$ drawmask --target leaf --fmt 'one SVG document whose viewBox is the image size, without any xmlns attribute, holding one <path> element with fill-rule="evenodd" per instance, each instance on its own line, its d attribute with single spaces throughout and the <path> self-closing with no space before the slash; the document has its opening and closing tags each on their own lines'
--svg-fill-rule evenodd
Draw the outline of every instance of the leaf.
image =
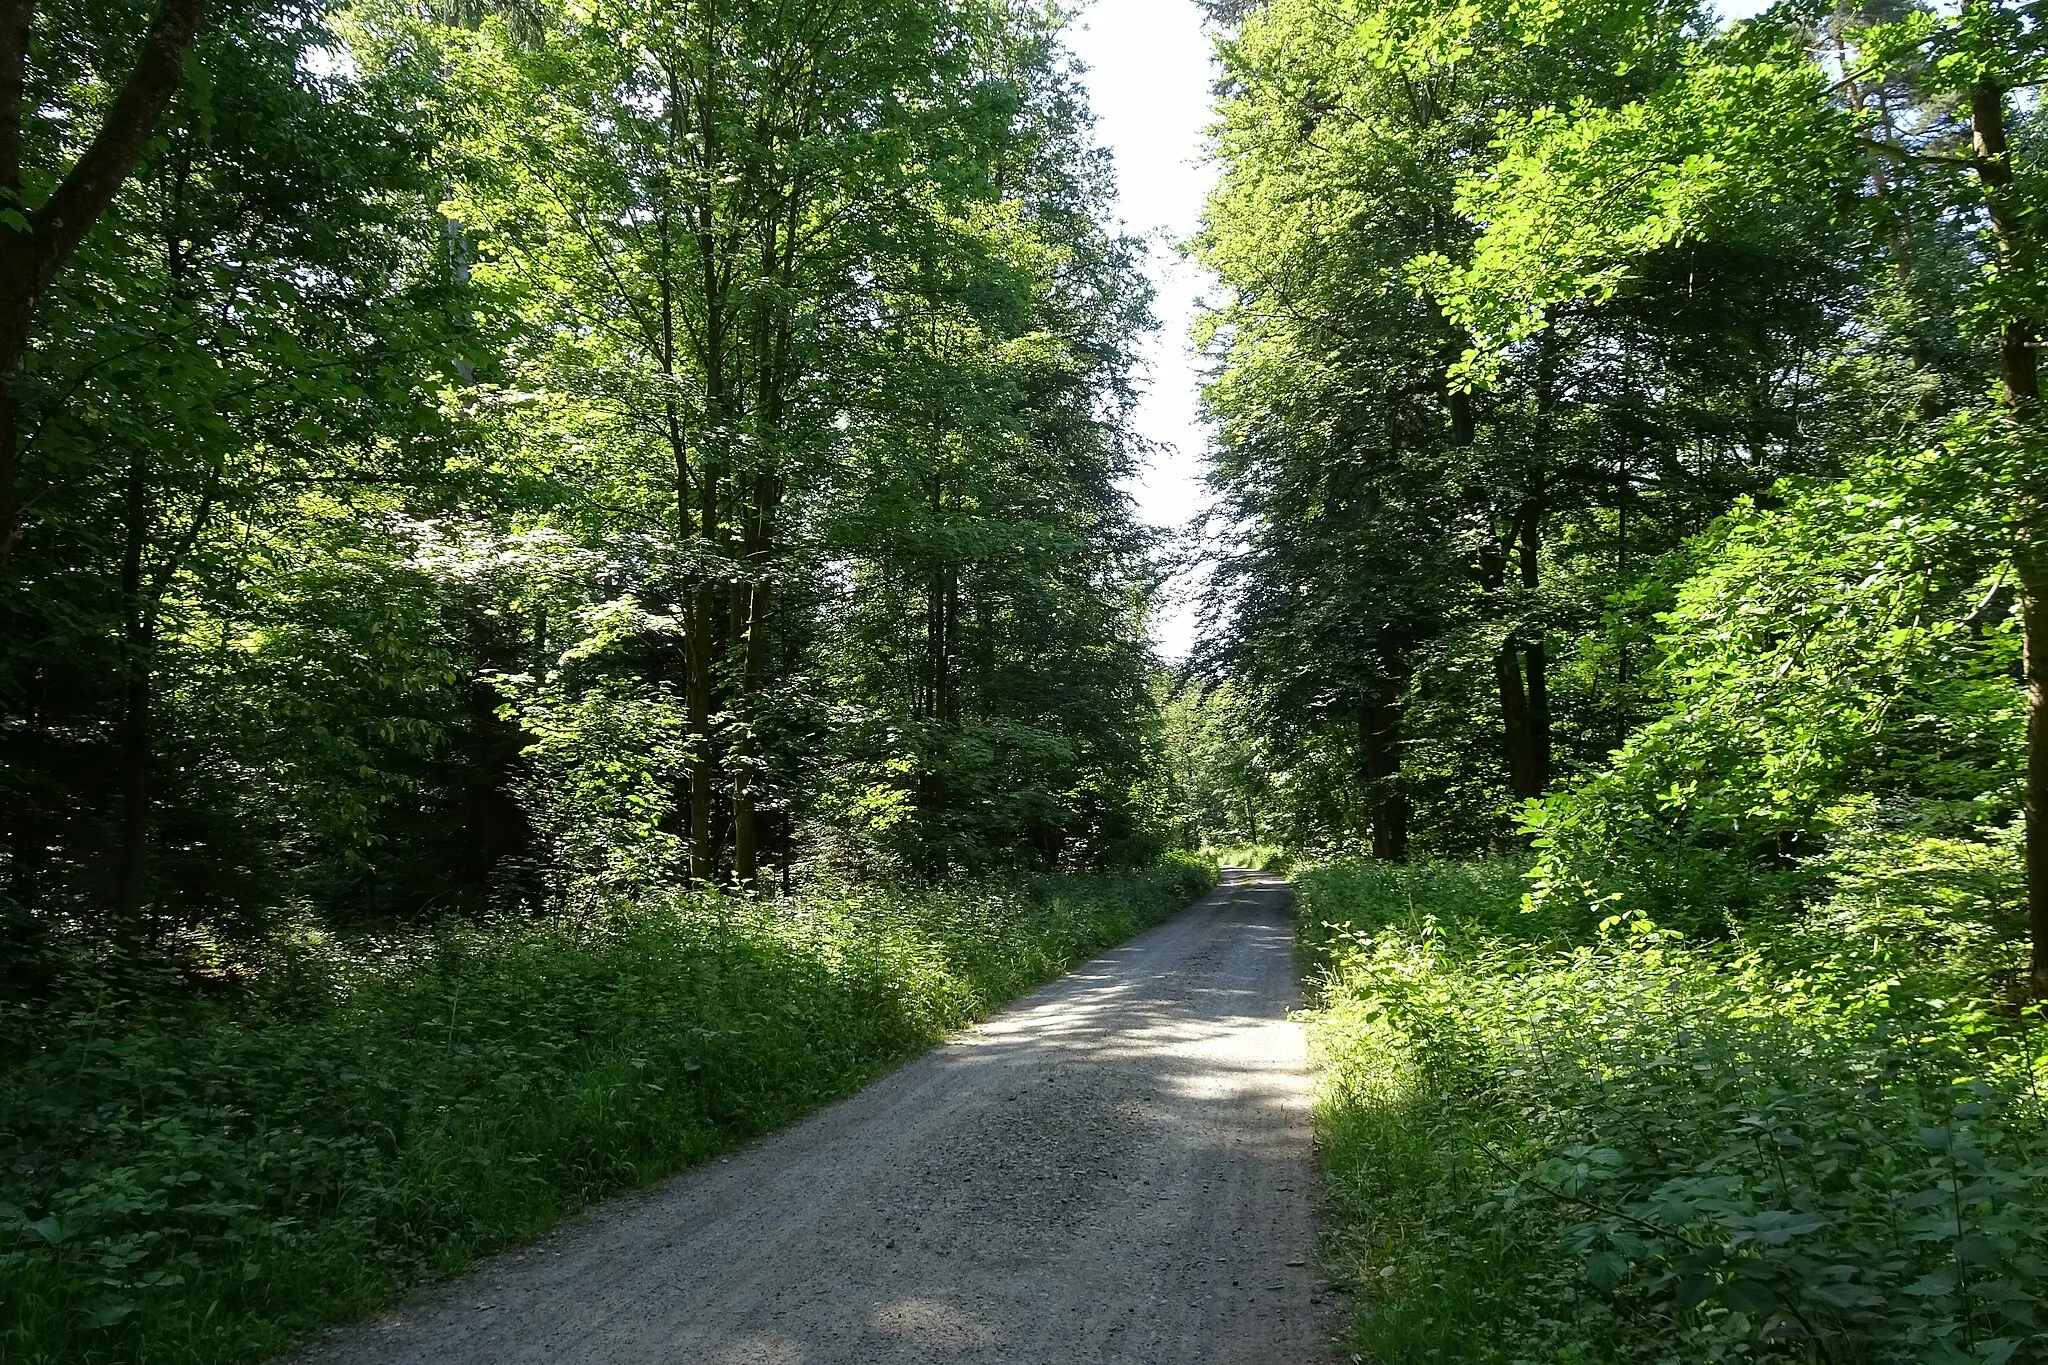
<svg viewBox="0 0 2048 1365">
<path fill-rule="evenodd" d="M 1779 1210 L 1768 1210 L 1752 1216 L 1727 1218 L 1724 1222 L 1737 1236 L 1738 1243 L 1749 1238 L 1771 1247 L 1786 1245 L 1795 1237 L 1807 1235 L 1826 1226 L 1829 1220 L 1818 1214 Z"/>
<path fill-rule="evenodd" d="M 1903 1289 L 1905 1294 L 1921 1297 L 1946 1296 L 1954 1293 L 1957 1286 L 1956 1272 L 1951 1268 L 1944 1267 L 1921 1277 Z"/>
<path fill-rule="evenodd" d="M 46 1244 L 57 1245 L 69 1239 L 73 1234 L 74 1230 L 64 1225 L 53 1215 L 28 1223 L 29 1230 L 37 1234 Z"/>
<path fill-rule="evenodd" d="M 1809 1286 L 1805 1291 L 1810 1296 L 1839 1307 L 1852 1308 L 1877 1306 L 1885 1301 L 1882 1296 L 1866 1285 L 1847 1282 L 1837 1282 Z"/>
<path fill-rule="evenodd" d="M 1740 1311 L 1758 1313 L 1768 1311 L 1776 1305 L 1779 1297 L 1768 1283 L 1745 1277 L 1738 1277 L 1725 1282 L 1719 1287 L 1716 1296 L 1725 1306 Z"/>
<path fill-rule="evenodd" d="M 1625 1277 L 1629 1269 L 1629 1263 L 1623 1256 L 1611 1251 L 1603 1251 L 1592 1256 L 1585 1262 L 1585 1271 L 1588 1279 L 1596 1286 L 1602 1289 L 1611 1289 Z"/>
<path fill-rule="evenodd" d="M 1954 1255 L 1965 1264 L 1985 1266 L 1997 1264 L 2001 1256 L 2001 1248 L 1995 1240 L 1980 1233 L 1971 1232 L 1956 1240 Z"/>
</svg>

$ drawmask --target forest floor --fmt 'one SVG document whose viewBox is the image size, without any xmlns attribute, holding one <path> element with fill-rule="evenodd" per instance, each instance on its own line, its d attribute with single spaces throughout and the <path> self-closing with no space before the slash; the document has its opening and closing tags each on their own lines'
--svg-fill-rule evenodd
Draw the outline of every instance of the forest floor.
<svg viewBox="0 0 2048 1365">
<path fill-rule="evenodd" d="M 324 1340 L 299 1359 L 324 1365 L 393 1362 L 647 1361 L 857 1363 L 936 1361 L 1305 1364 L 1322 1359 L 1339 1313 L 1314 1266 L 1309 1079 L 1302 1025 L 1287 1016 L 1299 1000 L 1287 887 L 1275 877 L 1234 871 L 1214 895 L 843 1101 L 672 1182 L 598 1207 L 534 1246 L 499 1257 L 377 1319 Z"/>
</svg>

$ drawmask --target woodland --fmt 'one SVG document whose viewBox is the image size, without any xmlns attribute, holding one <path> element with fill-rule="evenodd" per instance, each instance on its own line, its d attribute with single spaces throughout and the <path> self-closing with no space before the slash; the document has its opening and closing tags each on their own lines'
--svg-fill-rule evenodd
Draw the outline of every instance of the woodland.
<svg viewBox="0 0 2048 1365">
<path fill-rule="evenodd" d="M 1225 285 L 1207 324 L 1222 536 L 1215 595 L 1235 610 L 1204 656 L 1223 686 L 1164 711 L 1175 752 L 1228 758 L 1178 769 L 1239 798 L 1243 857 L 1296 865 L 1324 1088 L 1318 1129 L 1337 1207 L 1332 1256 L 1355 1289 L 1361 1360 L 2048 1360 L 2048 1139 L 2040 1000 L 2048 991 L 2048 625 L 2039 354 L 2048 300 L 2041 232 L 2041 12 L 2025 3 L 1779 5 L 1734 24 L 1692 4 L 1274 0 L 1216 12 L 1222 68 L 1215 135 L 1222 177 L 1194 249 Z"/>
<path fill-rule="evenodd" d="M 2038 3 L 1791 0 L 1732 24 L 1691 0 L 1216 0 L 1215 192 L 1188 250 L 1217 280 L 1199 330 L 1217 510 L 1179 538 L 1143 528 L 1124 490 L 1149 451 L 1131 427 L 1152 300 L 1054 8 L 995 0 L 83 0 L 0 7 L 0 1361 L 256 1359 L 825 1101 L 1204 891 L 1222 862 L 1296 868 L 1329 1211 L 1324 1262 L 1349 1292 L 1361 1361 L 2048 1360 L 2048 429 L 2037 371 L 2048 311 L 2039 105 L 2048 41 Z M 1208 632 L 1180 665 L 1146 643 L 1162 580 L 1208 565 Z"/>
</svg>

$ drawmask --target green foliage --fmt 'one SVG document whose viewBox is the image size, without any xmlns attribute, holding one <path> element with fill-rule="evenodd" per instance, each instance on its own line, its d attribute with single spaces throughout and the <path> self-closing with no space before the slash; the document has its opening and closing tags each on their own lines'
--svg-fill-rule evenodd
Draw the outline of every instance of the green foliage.
<svg viewBox="0 0 2048 1365">
<path fill-rule="evenodd" d="M 1153 676 L 1151 700 L 1158 716 L 1152 755 L 1137 795 L 1140 810 L 1154 828 L 1194 847 L 1260 840 L 1273 830 L 1278 797 L 1258 721 L 1239 689 L 1231 685 L 1205 686 L 1161 670 Z"/>
<path fill-rule="evenodd" d="M 1541 852 L 1538 896 L 1611 906 L 1668 924 L 1703 924 L 1722 910 L 1794 891 L 1806 875 L 1800 866 L 1872 804 L 1920 811 L 1931 828 L 1957 834 L 2002 824 L 2015 813 L 2025 717 L 2017 688 L 2018 626 L 2002 550 L 2007 504 L 1972 457 L 1983 444 L 1966 428 L 1950 444 L 1922 454 L 1873 453 L 1844 481 L 1782 485 L 1775 509 L 1746 504 L 1696 541 L 1657 645 L 1667 712 L 1631 736 L 1605 771 L 1534 809 L 1528 818 Z"/>
<path fill-rule="evenodd" d="M 1215 884 L 1214 863 L 1180 854 L 1153 870 L 1095 877 L 973 882 L 917 893 L 821 888 L 786 902 L 706 895 L 613 906 L 581 918 L 279 943 L 271 967 L 241 989 L 202 1001 L 109 987 L 64 1013 L 8 1011 L 9 1052 L 0 1080 L 0 1360 L 218 1362 L 264 1357 L 327 1323 L 370 1311 L 407 1283 L 450 1272 L 611 1192 L 653 1180 L 837 1096 L 1025 990 L 1170 913 Z"/>
<path fill-rule="evenodd" d="M 1277 845 L 1263 844 L 1246 844 L 1242 845 L 1223 845 L 1210 850 L 1220 865 L 1285 874 L 1293 868 L 1296 858 L 1291 851 Z"/>
<path fill-rule="evenodd" d="M 175 103 L 119 196 L 38 308 L 40 339 L 20 374 L 23 535 L 0 577 L 0 992 L 33 998 L 76 961 L 112 957 L 214 970 L 310 915 L 321 928 L 590 904 L 702 882 L 785 880 L 805 869 L 912 876 L 1140 863 L 1162 843 L 1131 800 L 1145 763 L 1144 551 L 1124 496 L 1132 339 L 1150 323 L 1131 244 L 1105 225 L 1108 188 L 1051 14 L 998 4 L 786 7 L 271 5 L 252 0 L 212 12 Z M 125 0 L 90 0 L 61 14 L 41 6 L 25 72 L 29 180 L 73 154 L 124 70 L 142 11 Z"/>
<path fill-rule="evenodd" d="M 1841 448 L 1813 438 L 1813 413 L 1871 267 L 1859 226 L 1830 215 L 1852 192 L 1839 177 L 1765 196 L 1753 184 L 1816 161 L 1832 173 L 1855 164 L 1835 141 L 1807 146 L 1799 126 L 1752 130 L 1747 149 L 1777 148 L 1776 172 L 1738 161 L 1687 163 L 1666 182 L 1620 171 L 1590 192 L 1580 164 L 1659 169 L 1707 133 L 1702 112 L 1814 96 L 1818 70 L 1768 68 L 1698 89 L 1660 122 L 1644 111 L 1717 48 L 1702 10 L 1687 4 L 1552 5 L 1285 1 L 1251 8 L 1224 34 L 1218 144 L 1223 173 L 1195 247 L 1225 286 L 1205 330 L 1216 368 L 1204 396 L 1219 433 L 1217 480 L 1226 514 L 1244 531 L 1214 580 L 1228 630 L 1212 643 L 1214 667 L 1244 692 L 1291 842 L 1456 855 L 1513 842 L 1522 802 L 1596 771 L 1656 707 L 1653 632 L 1661 562 L 1745 495 L 1761 494 L 1782 474 L 1832 469 Z M 1695 228 L 1709 202 L 1741 205 L 1762 231 L 1708 237 Z M 1580 239 L 1629 242 L 1626 271 Z M 1811 121 L 1829 130 L 1855 122 L 1822 101 Z"/>
<path fill-rule="evenodd" d="M 1597 931 L 1568 910 L 1524 911 L 1516 865 L 1327 865 L 1298 879 L 1304 946 L 1320 975 L 1313 1038 L 1324 1069 L 1317 1124 L 1339 1211 L 1331 1248 L 1358 1296 L 1357 1347 L 1378 1359 L 1677 1361 L 1767 1359 L 1865 1361 L 2030 1359 L 2048 1343 L 2048 1140 L 2043 1140 L 2041 1026 L 1997 1008 L 1980 989 L 2011 940 L 1983 926 L 1986 867 L 1933 841 L 1890 830 L 1832 868 L 1834 894 L 1808 916 L 1749 927 L 1731 941 L 1698 942 L 1636 922 Z"/>
</svg>

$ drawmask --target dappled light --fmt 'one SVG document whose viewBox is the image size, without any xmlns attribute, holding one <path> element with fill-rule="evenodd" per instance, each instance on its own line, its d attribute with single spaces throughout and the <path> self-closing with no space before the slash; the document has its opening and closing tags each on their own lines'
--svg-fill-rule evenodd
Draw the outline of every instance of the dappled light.
<svg viewBox="0 0 2048 1365">
<path fill-rule="evenodd" d="M 1012 1361 L 1240 1362 L 1250 1365 L 1312 1360 L 1323 1294 L 1310 1267 L 1307 1068 L 1292 967 L 1292 919 L 1279 883 L 1252 876 L 1247 893 L 1212 899 L 1100 958 L 839 1104 L 607 1214 L 567 1228 L 528 1254 L 499 1261 L 452 1293 L 374 1325 L 313 1358 L 323 1365 L 422 1358 L 453 1362 L 727 1360 L 759 1348 L 767 1359 L 813 1362 Z M 474 1313 L 476 1300 L 523 1306 L 491 1319 Z"/>
</svg>

